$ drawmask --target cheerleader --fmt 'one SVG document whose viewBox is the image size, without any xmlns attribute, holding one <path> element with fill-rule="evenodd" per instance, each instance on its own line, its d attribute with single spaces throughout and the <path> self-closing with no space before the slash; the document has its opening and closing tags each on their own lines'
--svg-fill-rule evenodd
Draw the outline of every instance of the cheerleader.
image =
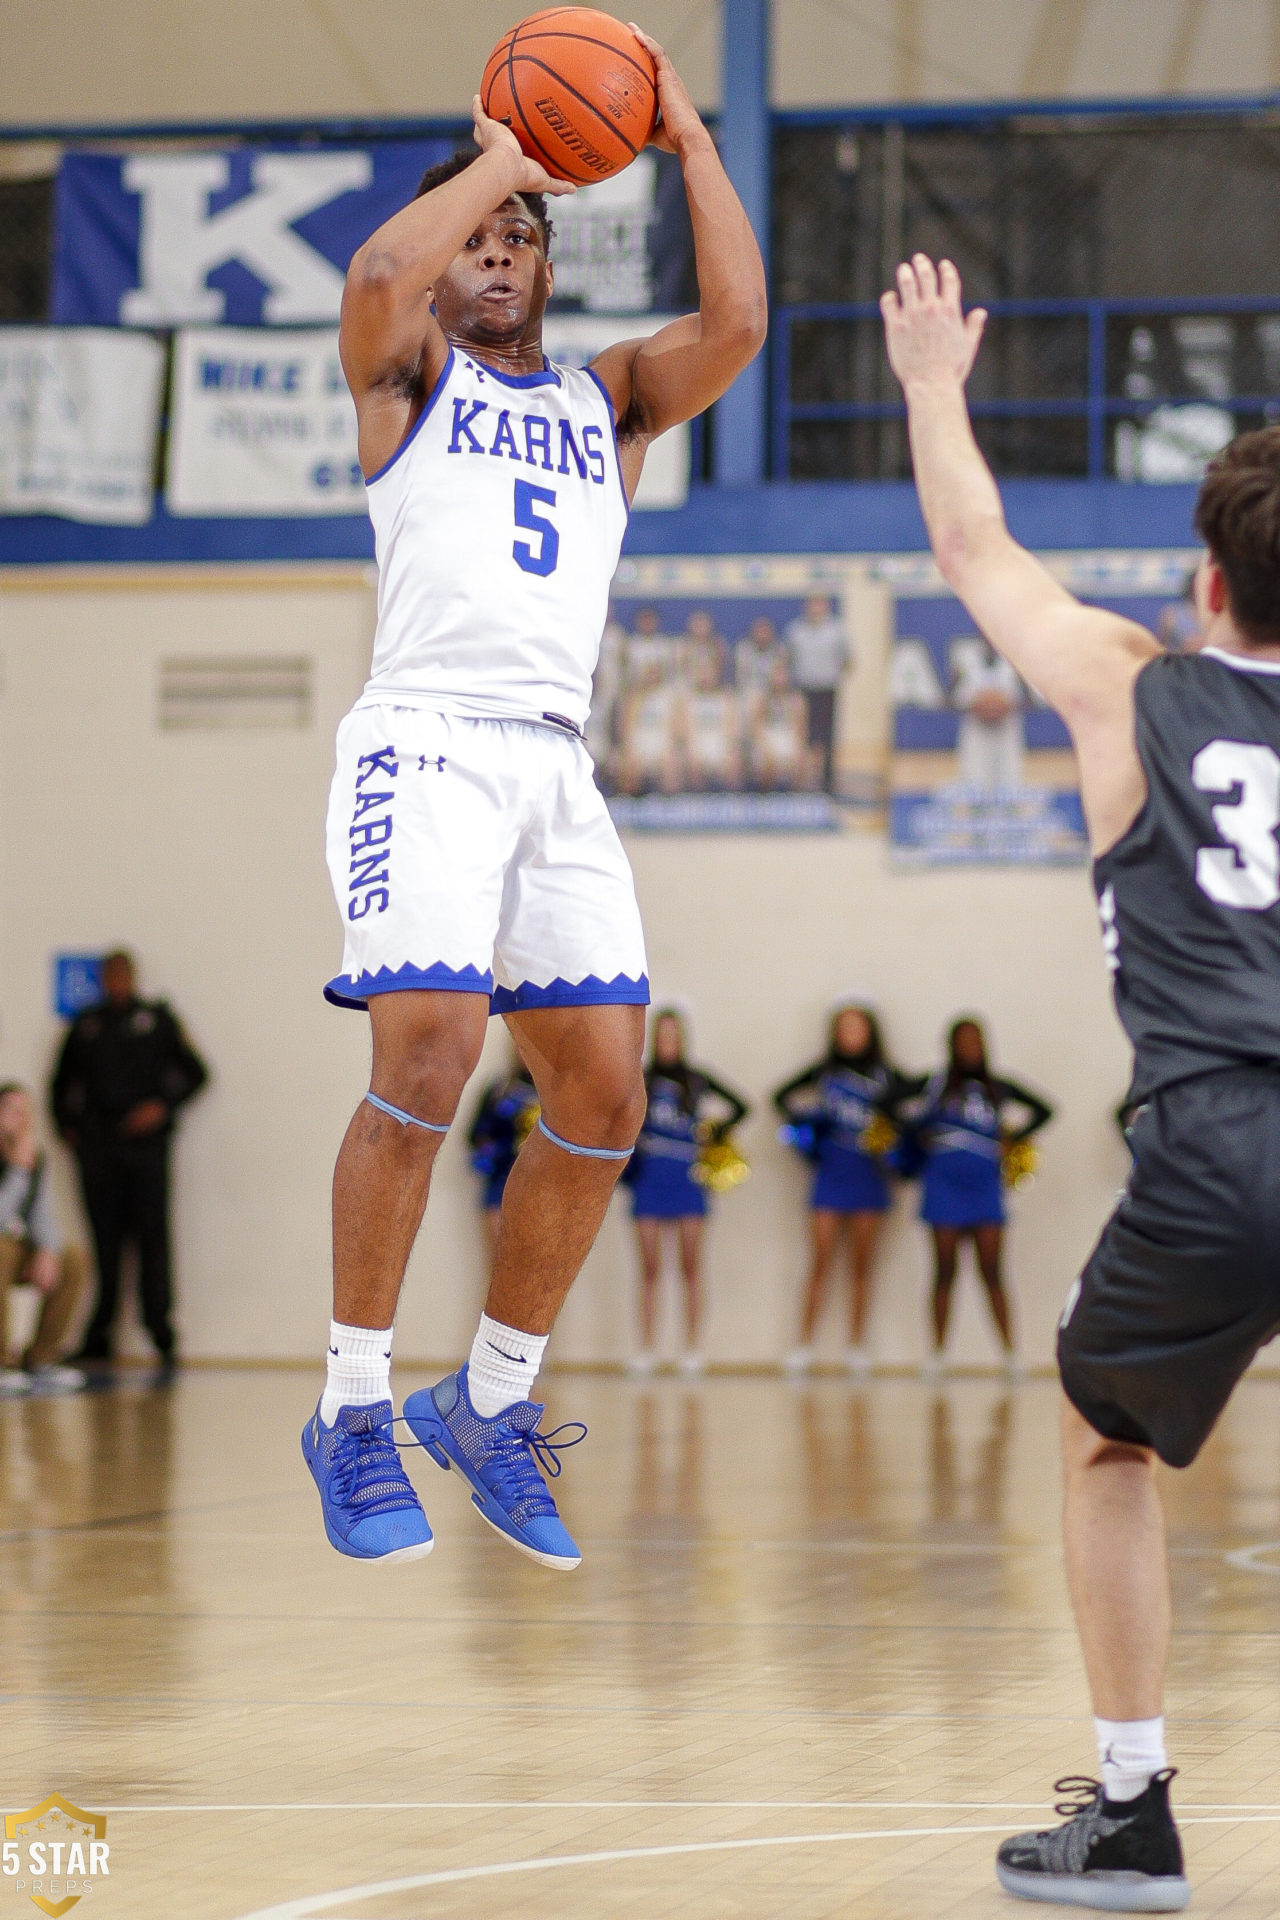
<svg viewBox="0 0 1280 1920">
<path fill-rule="evenodd" d="M 935 1256 L 933 1303 L 934 1353 L 923 1369 L 931 1377 L 942 1371 L 959 1247 L 962 1239 L 971 1237 L 992 1316 L 1012 1378 L 1018 1371 L 1001 1268 L 1005 1220 L 1002 1168 L 1007 1147 L 1030 1138 L 1053 1117 L 1053 1109 L 1035 1093 L 990 1071 L 983 1028 L 975 1018 L 962 1018 L 950 1029 L 947 1065 L 932 1076 L 903 1112 L 908 1119 L 908 1152 L 914 1152 L 922 1178 L 921 1218 L 931 1227 Z M 1019 1109 L 1022 1117 L 1012 1118 L 1009 1110 Z"/>
<path fill-rule="evenodd" d="M 911 1086 L 886 1060 L 877 1017 L 869 1007 L 844 1004 L 832 1014 L 827 1055 L 777 1091 L 773 1100 L 784 1121 L 784 1136 L 815 1164 L 811 1203 L 812 1256 L 801 1321 L 799 1344 L 785 1357 L 785 1369 L 800 1374 L 812 1366 L 814 1337 L 833 1263 L 843 1236 L 847 1245 L 851 1278 L 849 1340 L 844 1363 L 853 1376 L 865 1376 L 871 1365 L 865 1341 L 874 1259 L 890 1196 L 884 1156 L 892 1141 L 891 1118 Z"/>
<path fill-rule="evenodd" d="M 644 1375 L 652 1370 L 664 1227 L 675 1229 L 683 1280 L 687 1343 L 679 1365 L 686 1374 L 700 1373 L 705 1363 L 698 1347 L 702 1303 L 701 1253 L 708 1203 L 706 1187 L 693 1177 L 705 1145 L 720 1142 L 749 1113 L 748 1104 L 702 1069 L 686 1062 L 684 1021 L 678 1012 L 668 1007 L 655 1014 L 651 1057 L 646 1073 L 647 1115 L 624 1179 L 630 1185 L 642 1273 L 641 1311 L 642 1349 L 631 1361 L 631 1371 Z"/>
<path fill-rule="evenodd" d="M 491 1263 L 496 1248 L 503 1193 L 518 1152 L 539 1114 L 538 1097 L 530 1074 L 513 1050 L 510 1068 L 505 1077 L 485 1087 L 468 1135 L 472 1168 L 482 1179 L 481 1202 Z"/>
</svg>

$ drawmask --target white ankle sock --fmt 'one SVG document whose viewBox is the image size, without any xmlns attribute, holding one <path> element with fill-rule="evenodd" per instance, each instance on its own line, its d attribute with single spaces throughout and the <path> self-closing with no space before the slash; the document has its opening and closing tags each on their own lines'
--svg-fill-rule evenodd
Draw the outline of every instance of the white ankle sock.
<svg viewBox="0 0 1280 1920">
<path fill-rule="evenodd" d="M 1094 1725 L 1103 1782 L 1107 1799 L 1114 1801 L 1132 1800 L 1145 1790 L 1154 1774 L 1166 1766 L 1165 1719 L 1161 1717 L 1129 1722 L 1115 1722 L 1095 1717 Z"/>
<path fill-rule="evenodd" d="M 469 1398 L 476 1412 L 484 1418 L 491 1418 L 517 1402 L 529 1399 L 549 1336 L 539 1336 L 511 1328 L 482 1314 L 467 1365 Z"/>
<path fill-rule="evenodd" d="M 342 1406 L 371 1405 L 390 1397 L 390 1368 L 393 1331 L 352 1327 L 332 1320 L 327 1359 L 327 1383 L 320 1405 L 320 1418 L 327 1427 L 333 1425 Z"/>
</svg>

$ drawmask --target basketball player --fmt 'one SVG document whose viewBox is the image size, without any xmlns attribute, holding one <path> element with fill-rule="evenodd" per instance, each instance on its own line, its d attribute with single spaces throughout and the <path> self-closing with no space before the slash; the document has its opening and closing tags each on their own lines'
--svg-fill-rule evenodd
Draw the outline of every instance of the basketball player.
<svg viewBox="0 0 1280 1920">
<path fill-rule="evenodd" d="M 522 154 L 512 133 L 473 105 L 477 148 L 427 173 L 419 197 L 380 228 L 352 259 L 344 297 L 339 348 L 354 400 L 379 562 L 379 609 L 371 681 L 340 729 L 328 824 L 329 863 L 347 934 L 342 973 L 325 990 L 334 1003 L 369 1010 L 373 1047 L 371 1089 L 348 1126 L 334 1180 L 335 1289 L 326 1388 L 302 1439 L 332 1545 L 357 1559 L 414 1558 L 430 1550 L 433 1536 L 393 1444 L 389 1376 L 393 1315 L 438 1151 L 480 1053 L 490 1012 L 502 1013 L 537 1086 L 541 1116 L 506 1186 L 491 1288 L 467 1365 L 406 1403 L 406 1422 L 437 1463 L 462 1473 L 484 1518 L 515 1546 L 551 1568 L 579 1563 L 538 1467 L 559 1468 L 529 1393 L 558 1310 L 589 1249 L 645 1114 L 641 1055 L 649 984 L 631 873 L 581 743 L 596 658 L 630 500 L 653 437 L 708 407 L 761 348 L 766 291 L 758 247 L 710 138 L 662 47 L 641 35 L 656 64 L 661 124 L 654 143 L 680 157 L 693 229 L 701 307 L 649 338 L 610 347 L 587 371 L 551 366 L 542 351 L 542 318 L 553 283 L 545 196 L 571 190 Z"/>
<path fill-rule="evenodd" d="M 1189 1899 L 1180 1842 L 1169 1808 L 1162 1693 L 1170 1629 L 1170 1597 L 1155 1459 L 1183 1468 L 1194 1459 L 1254 1353 L 1280 1329 L 1280 532 L 1280 428 L 1244 435 L 1210 465 L 1195 516 L 1207 550 L 1196 576 L 1196 607 L 1207 640 L 1202 652 L 1166 655 L 1149 632 L 1116 614 L 1082 606 L 1007 533 L 998 493 L 969 429 L 963 389 L 984 329 L 981 310 L 963 316 L 957 270 L 917 254 L 882 301 L 890 359 L 906 394 L 917 485 L 937 564 L 980 628 L 1068 724 L 1075 744 L 1107 953 L 1121 1019 L 1135 1047 L 1131 1183 L 1063 1309 L 1058 1354 L 1064 1389 L 1066 1567 L 1093 1700 L 1102 1782 L 1060 1781 L 1076 1794 L 1066 1826 L 1009 1840 L 999 1849 L 998 1878 L 1015 1895 L 1119 1911 L 1175 1911 Z"/>
</svg>

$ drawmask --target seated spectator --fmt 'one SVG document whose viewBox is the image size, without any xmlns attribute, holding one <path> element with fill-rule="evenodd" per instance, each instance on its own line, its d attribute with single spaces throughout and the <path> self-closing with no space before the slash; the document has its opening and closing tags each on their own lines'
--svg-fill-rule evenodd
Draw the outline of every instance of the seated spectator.
<svg viewBox="0 0 1280 1920">
<path fill-rule="evenodd" d="M 741 786 L 743 775 L 743 698 L 736 690 L 720 686 L 714 678 L 714 665 L 709 657 L 703 656 L 693 685 L 681 698 L 680 729 L 684 766 L 684 786 L 692 790 L 735 790 Z"/>
<path fill-rule="evenodd" d="M 628 689 L 637 686 L 648 677 L 652 668 L 657 667 L 659 681 L 668 682 L 679 677 L 685 643 L 678 637 L 663 631 L 661 615 L 657 607 L 648 606 L 637 609 L 632 630 L 626 641 L 624 665 L 624 680 Z"/>
<path fill-rule="evenodd" d="M 59 1364 L 63 1342 L 87 1282 L 87 1259 L 79 1249 L 66 1245 L 53 1208 L 47 1161 L 36 1140 L 34 1107 L 29 1091 L 17 1082 L 0 1085 L 0 1394 L 26 1393 L 32 1388 L 74 1390 L 85 1387 L 87 1377 L 77 1369 Z M 8 1364 L 7 1295 L 14 1284 L 32 1286 L 43 1296 L 33 1338 L 15 1369 Z"/>
<path fill-rule="evenodd" d="M 774 621 L 768 615 L 760 615 L 753 620 L 744 639 L 736 645 L 734 657 L 734 678 L 739 691 L 747 695 L 764 694 L 769 688 L 776 663 L 787 658 Z"/>
<path fill-rule="evenodd" d="M 821 763 L 817 750 L 810 750 L 808 735 L 808 711 L 804 695 L 791 686 L 786 659 L 778 659 L 774 667 L 768 690 L 755 699 L 750 720 L 749 749 L 752 783 L 760 791 L 787 791 L 814 787 Z"/>
<path fill-rule="evenodd" d="M 695 610 L 687 618 L 682 662 L 683 676 L 687 683 L 693 684 L 710 672 L 714 673 L 714 684 L 723 684 L 729 678 L 730 656 L 728 644 L 716 627 L 712 614 L 706 610 Z"/>
<path fill-rule="evenodd" d="M 663 682 L 659 662 L 652 660 L 643 677 L 624 699 L 617 769 L 618 788 L 622 793 L 632 795 L 653 791 L 674 792 L 678 789 L 678 709 L 680 696 L 677 686 Z"/>
</svg>

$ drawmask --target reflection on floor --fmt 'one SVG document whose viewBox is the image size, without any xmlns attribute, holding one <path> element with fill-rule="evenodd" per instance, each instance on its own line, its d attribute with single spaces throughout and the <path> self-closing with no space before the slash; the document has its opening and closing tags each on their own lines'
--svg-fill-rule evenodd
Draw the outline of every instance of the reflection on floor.
<svg viewBox="0 0 1280 1920">
<path fill-rule="evenodd" d="M 184 1375 L 175 1386 L 0 1405 L 0 1564 L 4 1614 L 0 1808 L 21 1811 L 53 1791 L 108 1817 L 111 1873 L 80 1911 L 109 1920 L 490 1920 L 653 1916 L 897 1920 L 1010 1914 L 990 1872 L 996 1836 L 1037 1818 L 1056 1774 L 1092 1769 L 1090 1726 L 1060 1577 L 1054 1386 L 730 1379 L 636 1384 L 605 1377 L 552 1377 L 550 1419 L 586 1418 L 591 1440 L 566 1458 L 562 1505 L 586 1555 L 577 1574 L 548 1574 L 512 1555 L 473 1515 L 458 1480 L 411 1456 L 439 1541 L 428 1561 L 380 1569 L 347 1562 L 327 1548 L 296 1438 L 311 1401 L 304 1375 L 224 1372 Z M 1243 1387 L 1201 1464 L 1169 1483 L 1178 1624 L 1169 1713 L 1197 1912 L 1261 1920 L 1280 1911 L 1280 1386 L 1261 1380 Z M 0 1878 L 0 1916 L 32 1911 L 24 1891 Z"/>
</svg>

